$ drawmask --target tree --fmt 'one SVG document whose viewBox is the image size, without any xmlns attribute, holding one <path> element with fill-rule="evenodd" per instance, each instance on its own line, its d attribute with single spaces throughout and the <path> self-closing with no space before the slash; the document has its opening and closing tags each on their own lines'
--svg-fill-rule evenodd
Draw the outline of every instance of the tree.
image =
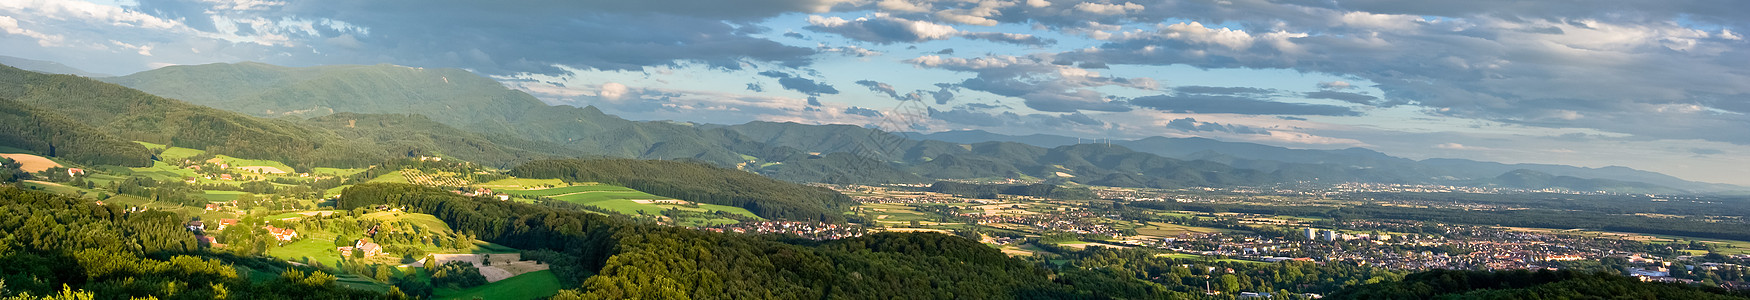
<svg viewBox="0 0 1750 300">
<path fill-rule="evenodd" d="M 333 243 L 337 247 L 349 247 L 355 245 L 352 240 L 344 236 L 337 236 Z"/>
<path fill-rule="evenodd" d="M 1238 277 L 1232 274 L 1225 274 L 1220 277 L 1220 289 L 1227 294 L 1232 294 L 1237 293 L 1241 290 L 1239 279 Z"/>
<path fill-rule="evenodd" d="M 374 273 L 374 276 L 377 281 L 386 283 L 390 282 L 390 278 L 393 273 L 393 271 L 389 266 L 385 265 L 378 265 Z"/>
</svg>

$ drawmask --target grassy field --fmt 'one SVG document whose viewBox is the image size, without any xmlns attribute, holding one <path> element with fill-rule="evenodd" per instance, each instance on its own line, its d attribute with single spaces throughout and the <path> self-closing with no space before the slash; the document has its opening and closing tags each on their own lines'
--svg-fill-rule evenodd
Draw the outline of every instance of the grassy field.
<svg viewBox="0 0 1750 300">
<path fill-rule="evenodd" d="M 366 182 L 377 182 L 400 183 L 410 183 L 401 172 L 389 172 L 385 174 L 372 179 Z"/>
<path fill-rule="evenodd" d="M 498 190 L 502 189 L 523 190 L 537 189 L 550 186 L 553 187 L 562 187 L 568 184 L 558 179 L 537 179 L 515 178 L 509 178 L 483 183 L 474 184 L 475 187 L 483 187 Z"/>
<path fill-rule="evenodd" d="M 592 184 L 543 189 L 527 190 L 509 190 L 501 192 L 513 195 L 537 197 L 565 195 L 570 194 L 603 192 L 616 193 L 629 193 L 645 195 L 634 199 L 668 199 L 620 186 L 596 184 Z M 493 181 L 493 183 L 501 182 L 506 180 Z M 567 199 L 560 199 L 565 200 L 570 201 Z"/>
<path fill-rule="evenodd" d="M 581 185 L 531 190 L 498 190 L 507 194 L 528 197 L 548 197 L 557 200 L 598 207 L 626 215 L 661 215 L 663 211 L 670 209 L 710 213 L 722 211 L 758 219 L 752 212 L 740 207 L 699 203 L 688 205 L 662 202 L 642 203 L 634 200 L 675 200 L 670 198 L 654 195 L 621 186 L 598 184 L 585 184 Z M 702 227 L 737 223 L 737 220 L 713 216 L 704 218 L 696 217 L 679 220 L 676 225 Z M 495 185 L 500 186 L 547 186 L 554 185 L 554 181 L 520 179 L 506 179 L 475 186 Z"/>
<path fill-rule="evenodd" d="M 1139 227 L 1135 229 L 1138 234 L 1143 235 L 1166 237 L 1172 237 L 1187 233 L 1227 233 L 1244 232 L 1235 230 L 1203 227 L 1196 227 L 1173 224 L 1158 222 L 1150 222 L 1148 226 Z"/>
<path fill-rule="evenodd" d="M 266 254 L 270 256 L 297 262 L 305 262 L 307 257 L 309 262 L 317 262 L 329 266 L 340 266 L 341 258 L 333 242 L 339 235 L 327 232 L 299 232 L 304 239 L 281 247 L 270 247 Z"/>
<path fill-rule="evenodd" d="M 558 200 L 576 203 L 583 203 L 607 200 L 668 200 L 672 198 L 658 196 L 634 190 L 628 190 L 624 191 L 600 191 L 575 193 L 555 196 L 551 196 L 553 199 Z"/>
<path fill-rule="evenodd" d="M 206 190 L 203 195 L 207 200 L 216 202 L 223 201 L 229 201 L 236 200 L 239 196 L 247 192 L 235 191 L 218 191 Z"/>
<path fill-rule="evenodd" d="M 27 187 L 32 188 L 39 188 L 42 190 L 54 193 L 66 195 L 80 195 L 78 194 L 84 190 L 81 189 L 56 183 L 37 181 L 23 181 L 22 184 Z"/>
<path fill-rule="evenodd" d="M 191 177 L 200 177 L 192 170 L 179 168 L 160 161 L 155 161 L 152 167 L 130 168 L 133 176 L 149 178 L 160 181 L 169 180 L 180 180 Z"/>
<path fill-rule="evenodd" d="M 1171 253 L 1169 254 L 1159 254 L 1155 256 L 1160 257 L 1164 257 L 1174 259 L 1199 259 L 1204 256 L 1194 254 L 1182 253 Z"/>
<path fill-rule="evenodd" d="M 317 167 L 310 170 L 314 174 L 321 175 L 344 176 L 348 176 L 366 171 L 366 169 L 355 168 L 343 169 L 337 168 Z"/>
<path fill-rule="evenodd" d="M 6 146 L 0 146 L 0 153 L 17 153 L 30 154 L 34 154 L 34 152 L 29 150 L 18 148 Z"/>
<path fill-rule="evenodd" d="M 224 155 L 216 155 L 215 157 L 226 162 L 228 164 L 233 168 L 242 167 L 271 167 L 289 173 L 294 172 L 293 168 L 281 162 L 269 160 L 249 159 L 238 158 Z"/>
<path fill-rule="evenodd" d="M 452 230 L 443 222 L 432 215 L 424 214 L 397 212 L 374 212 L 363 215 L 360 219 L 369 219 L 380 220 L 386 222 L 403 221 L 448 233 Z"/>
<path fill-rule="evenodd" d="M 523 274 L 485 285 L 459 290 L 455 290 L 447 288 L 439 288 L 434 291 L 434 299 L 513 299 L 517 300 L 526 299 L 535 299 L 554 295 L 561 289 L 560 282 L 550 269 Z"/>
</svg>

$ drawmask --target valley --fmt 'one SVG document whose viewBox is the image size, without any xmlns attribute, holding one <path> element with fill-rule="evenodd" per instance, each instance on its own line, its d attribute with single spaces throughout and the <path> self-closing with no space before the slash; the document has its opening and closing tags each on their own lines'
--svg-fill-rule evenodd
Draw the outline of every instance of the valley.
<svg viewBox="0 0 1750 300">
<path fill-rule="evenodd" d="M 523 299 L 624 298 L 831 298 L 840 294 L 942 299 L 973 295 L 1001 298 L 1232 298 L 1263 294 L 1295 299 L 1359 293 L 1447 269 L 1585 279 L 1597 272 L 1640 281 L 1682 283 L 1650 286 L 1685 294 L 1744 288 L 1750 253 L 1750 198 L 1714 192 L 1734 187 L 1667 180 L 1636 171 L 1402 159 L 1364 150 L 1313 151 L 1197 140 L 1146 139 L 1109 144 L 1052 144 L 1053 137 L 1011 137 L 965 133 L 915 139 L 861 126 L 758 122 L 724 125 L 629 121 L 586 108 L 550 106 L 468 72 L 381 66 L 286 68 L 255 63 L 174 67 L 105 81 L 156 90 L 156 95 L 80 77 L 1 70 L 0 84 L 31 87 L 75 86 L 64 93 L 0 88 L 16 115 L 0 115 L 0 121 L 37 126 L 0 132 L 0 189 L 20 215 L 0 224 L 0 262 L 80 258 L 64 272 L 99 272 L 110 263 L 158 264 L 162 258 L 229 266 L 237 271 L 186 281 L 162 272 L 208 272 L 195 267 L 91 273 L 82 289 L 137 296 L 169 295 L 159 288 L 127 287 L 133 275 L 205 288 L 189 297 L 221 296 L 227 286 L 264 295 L 293 295 L 300 284 L 337 298 Z M 25 225 L 51 222 L 39 211 L 61 211 L 121 225 L 29 235 Z M 53 291 L 50 268 L 2 274 L 5 285 L 38 295 Z M 432 81 L 432 76 L 472 85 L 351 91 L 319 89 L 327 84 Z M 221 90 L 185 84 L 190 78 L 243 72 L 264 77 Z M 92 234 L 71 245 L 39 241 L 68 232 Z M 303 109 L 295 96 L 315 93 L 322 109 Z M 94 260 L 99 252 L 138 258 L 124 262 Z M 432 107 L 478 100 L 463 109 Z M 159 95 L 191 98 L 202 106 Z"/>
</svg>

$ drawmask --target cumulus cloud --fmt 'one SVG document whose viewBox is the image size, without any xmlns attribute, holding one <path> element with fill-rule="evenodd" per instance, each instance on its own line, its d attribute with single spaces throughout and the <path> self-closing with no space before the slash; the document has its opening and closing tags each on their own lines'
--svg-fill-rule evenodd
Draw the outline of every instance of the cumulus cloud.
<svg viewBox="0 0 1750 300">
<path fill-rule="evenodd" d="M 1243 134 L 1269 134 L 1269 131 L 1241 125 L 1224 124 L 1212 122 L 1202 122 L 1198 121 L 1193 118 L 1188 117 L 1169 121 L 1166 126 L 1169 128 L 1190 132 L 1217 132 Z"/>
<path fill-rule="evenodd" d="M 1326 90 L 1343 90 L 1348 89 L 1355 88 L 1351 83 L 1344 81 L 1332 81 L 1328 82 L 1319 82 L 1317 85 L 1318 88 Z"/>
<path fill-rule="evenodd" d="M 857 84 L 868 88 L 872 91 L 883 93 L 895 99 L 901 99 L 901 97 L 895 89 L 889 84 L 868 80 L 860 80 L 855 82 Z"/>
<path fill-rule="evenodd" d="M 599 88 L 599 96 L 605 99 L 614 100 L 619 100 L 628 93 L 629 89 L 626 85 L 618 83 L 611 82 L 602 84 Z"/>
<path fill-rule="evenodd" d="M 1750 67 L 1750 61 L 1732 58 L 1750 55 L 1750 46 L 1728 37 L 1726 29 L 1702 30 L 1673 20 L 1715 25 L 1746 24 L 1750 12 L 1720 16 L 1721 4 L 1689 2 L 1656 5 L 1618 1 L 1581 8 L 1543 3 L 1494 6 L 1503 2 L 1484 1 L 1447 6 L 1346 0 L 1340 8 L 1329 2 L 1293 2 L 1241 1 L 1220 9 L 1186 2 L 1166 3 L 1127 15 L 1128 21 L 1168 21 L 1155 27 L 1112 32 L 1105 45 L 1057 54 L 1060 59 L 1077 62 L 1142 65 L 1185 65 L 1201 68 L 1282 69 L 1366 79 L 1385 94 L 1373 95 L 1350 92 L 1354 84 L 1341 81 L 1325 82 L 1306 98 L 1329 99 L 1374 106 L 1419 105 L 1439 115 L 1554 128 L 1591 128 L 1664 139 L 1699 139 L 1750 144 L 1750 132 L 1723 133 L 1695 129 L 1750 124 L 1750 115 L 1723 113 L 1750 102 L 1750 74 L 1730 70 Z M 1088 26 L 1088 22 L 1034 18 L 1068 27 Z M 1172 15 L 1197 14 L 1196 21 L 1171 21 Z M 1621 15 L 1625 7 L 1647 10 Z M 1718 15 L 1705 21 L 1693 21 L 1701 15 Z M 1692 9 L 1709 6 L 1706 13 Z"/>
<path fill-rule="evenodd" d="M 828 84 L 819 82 L 809 79 L 798 77 L 788 73 L 777 71 L 763 71 L 758 73 L 760 75 L 778 79 L 779 85 L 785 89 L 800 92 L 812 96 L 818 96 L 824 94 L 838 94 L 839 90 Z"/>
<path fill-rule="evenodd" d="M 868 57 L 879 56 L 885 53 L 855 46 L 833 47 L 829 47 L 822 45 L 815 48 L 822 53 L 838 53 L 845 56 L 860 57 Z"/>
<path fill-rule="evenodd" d="M 1053 59 L 1041 56 L 1026 57 L 993 55 L 976 58 L 951 58 L 931 55 L 905 61 L 919 67 L 977 73 L 976 77 L 965 80 L 954 85 L 961 88 L 1021 99 L 1029 108 L 1047 112 L 1104 111 L 1126 111 L 1132 109 L 1120 99 L 1115 99 L 1093 89 L 1098 87 L 1111 86 L 1147 90 L 1159 89 L 1158 83 L 1148 78 L 1109 77 L 1086 69 L 1050 63 Z"/>
<path fill-rule="evenodd" d="M 885 116 L 882 112 L 872 109 L 863 108 L 852 106 L 845 109 L 843 113 L 847 114 L 864 116 L 877 118 Z"/>
<path fill-rule="evenodd" d="M 1130 12 L 1140 11 L 1144 9 L 1144 6 L 1129 2 L 1125 2 L 1121 4 L 1101 3 L 1079 3 L 1074 6 L 1075 10 L 1096 14 L 1106 15 L 1123 14 Z"/>
<path fill-rule="evenodd" d="M 762 0 L 732 3 L 691 0 L 556 2 L 505 4 L 476 2 L 317 1 L 275 1 L 145 0 L 133 9 L 109 15 L 127 17 L 129 12 L 146 17 L 116 18 L 125 23 L 141 26 L 175 26 L 177 21 L 187 22 L 188 32 L 175 34 L 283 48 L 259 50 L 277 54 L 245 58 L 283 64 L 385 63 L 429 67 L 459 67 L 490 75 L 540 74 L 566 75 L 566 68 L 584 70 L 639 70 L 646 67 L 697 64 L 724 69 L 739 69 L 748 61 L 796 68 L 811 63 L 816 49 L 786 45 L 759 37 L 765 29 L 755 22 L 787 12 L 818 13 L 833 3 L 809 0 Z"/>
<path fill-rule="evenodd" d="M 45 47 L 52 47 L 59 46 L 63 37 L 56 35 L 51 35 L 20 27 L 17 20 L 8 16 L 0 16 L 0 32 L 10 35 L 15 35 L 27 37 L 35 40 L 38 45 Z"/>
<path fill-rule="evenodd" d="M 848 20 L 838 17 L 809 16 L 807 20 L 810 25 L 804 28 L 814 31 L 837 34 L 851 39 L 879 44 L 910 43 L 949 39 L 955 37 L 1021 45 L 1049 45 L 1056 41 L 1025 34 L 990 32 L 965 32 L 948 25 L 937 24 L 928 21 L 907 19 L 883 13 L 876 13 L 871 16 Z"/>
</svg>

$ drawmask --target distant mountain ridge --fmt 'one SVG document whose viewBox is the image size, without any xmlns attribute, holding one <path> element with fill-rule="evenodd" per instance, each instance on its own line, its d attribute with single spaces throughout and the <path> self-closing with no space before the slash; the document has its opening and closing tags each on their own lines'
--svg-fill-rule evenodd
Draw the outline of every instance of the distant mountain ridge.
<svg viewBox="0 0 1750 300">
<path fill-rule="evenodd" d="M 1197 138 L 1148 138 L 1091 145 L 1093 141 L 1053 135 L 1010 136 L 979 131 L 957 131 L 922 134 L 900 134 L 849 125 L 812 125 L 766 122 L 726 125 L 628 121 L 590 107 L 549 106 L 525 93 L 505 87 L 499 82 L 458 69 L 424 69 L 389 65 L 292 68 L 253 63 L 168 67 L 104 80 L 158 94 L 263 117 L 311 117 L 342 113 L 423 115 L 430 120 L 485 137 L 499 136 L 561 146 L 568 151 L 534 151 L 548 155 L 581 155 L 654 159 L 694 159 L 753 171 L 784 180 L 832 182 L 914 182 L 933 179 L 1035 178 L 1120 186 L 1169 187 L 1212 185 L 1250 185 L 1292 182 L 1350 182 L 1473 184 L 1520 169 L 1585 179 L 1607 179 L 1625 183 L 1644 182 L 1693 192 L 1742 189 L 1734 186 L 1691 182 L 1661 174 L 1618 167 L 1597 169 L 1554 165 L 1506 164 L 1444 159 L 1414 161 L 1360 148 L 1336 150 L 1307 150 Z M 1631 185 L 1617 190 L 1637 190 Z"/>
<path fill-rule="evenodd" d="M 89 72 L 56 62 L 39 60 L 35 60 L 9 56 L 0 56 L 0 64 L 26 70 L 48 74 L 59 74 L 72 75 L 95 78 L 98 77 L 109 77 L 114 75 Z"/>
<path fill-rule="evenodd" d="M 1645 183 L 1688 191 L 1742 191 L 1750 188 L 1733 185 L 1690 181 L 1659 173 L 1617 166 L 1593 168 L 1545 164 L 1509 164 L 1461 159 L 1432 158 L 1419 161 L 1392 156 L 1365 148 L 1352 148 L 1336 150 L 1295 149 L 1250 143 L 1228 142 L 1204 138 L 1181 138 L 1149 137 L 1144 139 L 1111 141 L 1112 145 L 1122 145 L 1139 151 L 1186 160 L 1209 160 L 1243 168 L 1271 171 L 1287 168 L 1324 165 L 1324 169 L 1380 169 L 1372 174 L 1390 174 L 1402 183 L 1423 182 L 1437 182 L 1454 183 L 1470 180 L 1492 179 L 1513 171 L 1523 169 L 1559 176 Z M 969 131 L 951 131 L 916 135 L 922 138 L 960 143 L 972 143 L 998 141 L 1023 143 L 1041 146 L 1060 146 L 1078 139 L 1070 137 L 1038 134 L 1023 136 L 1014 136 L 973 130 Z M 1369 178 L 1373 181 L 1389 182 L 1391 178 Z M 1083 143 L 1094 143 L 1094 140 L 1082 139 Z"/>
</svg>

